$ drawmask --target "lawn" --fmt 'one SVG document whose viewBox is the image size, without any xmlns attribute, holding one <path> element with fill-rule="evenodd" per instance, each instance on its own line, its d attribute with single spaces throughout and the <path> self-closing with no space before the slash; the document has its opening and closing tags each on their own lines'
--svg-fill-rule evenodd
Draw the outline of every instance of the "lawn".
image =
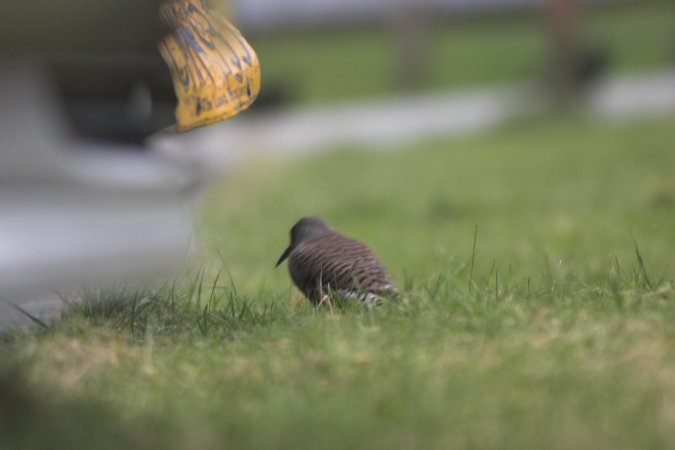
<svg viewBox="0 0 675 450">
<path fill-rule="evenodd" d="M 254 159 L 203 197 L 200 216 L 200 249 L 194 256 L 186 278 L 157 287 L 87 295 L 100 303 L 87 302 L 48 329 L 33 335 L 10 335 L 0 346 L 0 448 L 352 448 L 375 449 L 442 448 L 571 448 L 586 449 L 671 448 L 675 445 L 675 186 L 674 116 L 609 125 L 576 117 L 549 117 L 514 123 L 481 135 L 432 141 L 370 154 L 353 147 L 293 160 Z M 370 243 L 390 269 L 406 300 L 369 312 L 352 306 L 315 310 L 292 289 L 285 267 L 272 267 L 287 244 L 290 225 L 305 214 L 321 214 L 342 232 Z"/>
<path fill-rule="evenodd" d="M 281 90 L 290 101 L 315 103 L 377 97 L 402 91 L 396 75 L 398 53 L 396 36 L 392 29 L 377 27 L 358 28 L 345 31 L 327 31 L 319 27 L 302 33 L 248 36 L 263 63 L 263 97 L 271 90 Z M 501 18 L 438 21 L 433 23 L 427 40 L 428 74 L 422 77 L 421 88 L 453 89 L 522 81 L 543 79 L 547 70 L 550 39 L 543 15 L 518 15 Z M 599 7 L 587 10 L 581 16 L 579 27 L 579 41 L 583 47 L 599 50 L 607 54 L 608 71 L 635 72 L 659 69 L 675 64 L 675 4 L 668 2 L 636 2 L 622 7 Z"/>
</svg>

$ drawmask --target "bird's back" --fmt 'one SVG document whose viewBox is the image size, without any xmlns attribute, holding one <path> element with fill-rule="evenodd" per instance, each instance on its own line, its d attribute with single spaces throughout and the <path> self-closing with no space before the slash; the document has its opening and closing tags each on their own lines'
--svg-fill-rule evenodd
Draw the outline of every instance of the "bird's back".
<svg viewBox="0 0 675 450">
<path fill-rule="evenodd" d="M 342 296 L 348 297 L 367 304 L 379 301 L 381 295 L 393 297 L 398 295 L 386 269 L 375 253 L 367 245 L 338 233 L 334 232 L 312 241 L 300 245 L 294 249 L 289 258 L 289 271 L 296 286 L 315 304 L 320 302 L 324 295 L 332 291 Z"/>
</svg>

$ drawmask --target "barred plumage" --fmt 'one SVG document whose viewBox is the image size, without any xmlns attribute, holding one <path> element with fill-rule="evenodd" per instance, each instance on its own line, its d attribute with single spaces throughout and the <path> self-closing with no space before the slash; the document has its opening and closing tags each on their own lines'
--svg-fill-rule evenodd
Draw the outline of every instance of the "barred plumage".
<svg viewBox="0 0 675 450">
<path fill-rule="evenodd" d="M 367 245 L 343 235 L 331 228 L 328 224 L 318 217 L 304 217 L 291 228 L 291 244 L 284 252 L 277 263 L 277 266 L 287 258 L 290 275 L 294 283 L 313 304 L 320 304 L 328 294 L 334 293 L 343 298 L 355 300 L 367 306 L 381 303 L 384 298 L 397 298 L 398 293 L 387 270 L 377 256 Z"/>
</svg>

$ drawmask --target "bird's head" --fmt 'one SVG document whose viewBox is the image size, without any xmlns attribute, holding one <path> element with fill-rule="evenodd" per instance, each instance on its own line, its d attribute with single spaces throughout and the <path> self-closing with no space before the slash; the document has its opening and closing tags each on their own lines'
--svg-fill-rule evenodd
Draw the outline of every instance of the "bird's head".
<svg viewBox="0 0 675 450">
<path fill-rule="evenodd" d="M 304 217 L 294 224 L 290 232 L 290 244 L 284 251 L 276 264 L 276 266 L 280 265 L 298 245 L 318 239 L 335 231 L 322 219 L 318 217 Z"/>
</svg>

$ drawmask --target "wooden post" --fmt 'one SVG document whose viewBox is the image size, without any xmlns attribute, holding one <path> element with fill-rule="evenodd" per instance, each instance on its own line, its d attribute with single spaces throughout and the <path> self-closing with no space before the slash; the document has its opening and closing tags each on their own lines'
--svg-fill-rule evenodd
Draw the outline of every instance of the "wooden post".
<svg viewBox="0 0 675 450">
<path fill-rule="evenodd" d="M 428 80 L 429 66 L 429 20 L 426 2 L 420 1 L 404 1 L 399 1 L 394 22 L 394 38 L 396 65 L 395 70 L 396 81 L 403 89 L 411 89 L 423 87 Z"/>
<path fill-rule="evenodd" d="M 578 45 L 576 37 L 576 25 L 578 14 L 579 0 L 550 0 L 549 18 L 552 41 L 552 83 L 557 95 L 564 98 L 575 94 L 577 89 L 576 70 Z"/>
</svg>

